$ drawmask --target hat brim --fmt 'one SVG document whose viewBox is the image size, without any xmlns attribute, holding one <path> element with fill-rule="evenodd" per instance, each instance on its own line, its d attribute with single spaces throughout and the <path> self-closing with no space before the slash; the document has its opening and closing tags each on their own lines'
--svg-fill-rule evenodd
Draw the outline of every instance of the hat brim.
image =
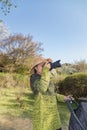
<svg viewBox="0 0 87 130">
<path fill-rule="evenodd" d="M 34 68 L 38 65 L 42 63 L 45 63 L 46 61 L 46 59 L 42 58 L 37 60 L 36 60 L 33 65 L 31 69 L 31 72 L 35 73 L 34 72 Z"/>
</svg>

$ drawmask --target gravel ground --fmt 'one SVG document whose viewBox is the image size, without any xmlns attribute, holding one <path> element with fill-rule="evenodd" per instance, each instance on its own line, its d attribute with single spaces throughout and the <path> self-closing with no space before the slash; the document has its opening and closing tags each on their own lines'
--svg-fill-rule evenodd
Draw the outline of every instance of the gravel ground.
<svg viewBox="0 0 87 130">
<path fill-rule="evenodd" d="M 3 116 L 0 116 L 0 130 L 33 130 L 32 121 L 31 119 L 27 118 L 22 118 L 12 117 L 8 118 Z M 64 130 L 68 130 L 68 126 L 65 122 L 65 124 L 63 124 L 62 129 Z M 64 123 L 64 122 L 63 121 L 63 123 Z"/>
<path fill-rule="evenodd" d="M 0 130 L 33 130 L 32 122 L 31 119 L 27 118 L 16 118 L 10 117 L 12 118 L 1 117 L 0 115 Z"/>
</svg>

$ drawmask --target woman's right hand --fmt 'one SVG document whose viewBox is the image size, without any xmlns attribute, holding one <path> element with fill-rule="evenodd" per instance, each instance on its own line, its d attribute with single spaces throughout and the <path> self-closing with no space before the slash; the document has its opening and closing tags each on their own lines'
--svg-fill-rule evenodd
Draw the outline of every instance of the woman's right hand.
<svg viewBox="0 0 87 130">
<path fill-rule="evenodd" d="M 44 65 L 46 67 L 50 69 L 51 67 L 51 65 L 47 60 Z"/>
</svg>

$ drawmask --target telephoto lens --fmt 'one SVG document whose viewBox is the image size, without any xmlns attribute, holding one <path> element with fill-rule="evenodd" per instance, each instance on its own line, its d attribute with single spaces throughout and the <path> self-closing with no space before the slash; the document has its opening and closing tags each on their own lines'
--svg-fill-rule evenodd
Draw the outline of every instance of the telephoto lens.
<svg viewBox="0 0 87 130">
<path fill-rule="evenodd" d="M 54 62 L 52 62 L 54 63 L 50 62 L 51 68 L 50 70 L 54 69 L 58 67 L 62 67 L 61 66 L 60 60 Z"/>
</svg>

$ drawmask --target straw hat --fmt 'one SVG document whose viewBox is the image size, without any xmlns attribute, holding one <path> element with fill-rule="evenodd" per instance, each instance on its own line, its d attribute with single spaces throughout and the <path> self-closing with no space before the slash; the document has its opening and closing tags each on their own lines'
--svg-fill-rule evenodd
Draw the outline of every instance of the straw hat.
<svg viewBox="0 0 87 130">
<path fill-rule="evenodd" d="M 33 68 L 37 65 L 41 63 L 46 61 L 47 60 L 42 57 L 39 57 L 35 59 L 32 67 Z"/>
<path fill-rule="evenodd" d="M 46 62 L 46 59 L 42 57 L 39 57 L 35 59 L 32 66 L 31 71 L 31 73 L 34 73 L 34 70 L 35 66 L 41 63 Z"/>
<path fill-rule="evenodd" d="M 45 63 L 46 61 L 51 62 L 53 61 L 49 58 L 47 59 L 46 59 L 42 57 L 39 57 L 35 59 L 32 66 L 31 73 L 34 73 L 34 70 L 35 66 L 41 63 Z"/>
</svg>

